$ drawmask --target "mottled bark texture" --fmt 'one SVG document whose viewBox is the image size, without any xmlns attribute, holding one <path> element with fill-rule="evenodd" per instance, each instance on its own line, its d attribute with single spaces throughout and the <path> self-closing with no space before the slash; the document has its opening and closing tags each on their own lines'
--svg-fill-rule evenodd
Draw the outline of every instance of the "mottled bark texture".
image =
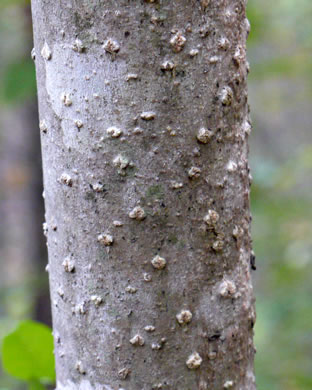
<svg viewBox="0 0 312 390">
<path fill-rule="evenodd" d="M 58 389 L 118 389 L 133 390 L 254 389 L 252 329 L 255 321 L 250 273 L 251 240 L 250 235 L 248 146 L 247 139 L 250 129 L 247 100 L 245 43 L 248 30 L 244 0 L 70 0 L 64 1 L 32 0 L 42 141 L 49 262 Z"/>
</svg>

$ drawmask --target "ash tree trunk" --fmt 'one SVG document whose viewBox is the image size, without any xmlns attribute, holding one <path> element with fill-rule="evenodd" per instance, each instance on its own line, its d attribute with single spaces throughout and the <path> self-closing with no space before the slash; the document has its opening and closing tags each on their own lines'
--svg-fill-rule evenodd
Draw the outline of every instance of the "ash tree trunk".
<svg viewBox="0 0 312 390">
<path fill-rule="evenodd" d="M 245 43 L 249 27 L 245 12 L 245 0 L 71 0 L 65 1 L 33 0 L 32 5 L 41 130 L 50 280 L 58 390 L 77 389 L 133 390 L 254 389 L 252 329 L 255 321 L 251 280 L 251 257 L 248 150 L 247 140 L 250 129 L 248 110 L 246 80 L 248 69 L 245 52 Z"/>
</svg>

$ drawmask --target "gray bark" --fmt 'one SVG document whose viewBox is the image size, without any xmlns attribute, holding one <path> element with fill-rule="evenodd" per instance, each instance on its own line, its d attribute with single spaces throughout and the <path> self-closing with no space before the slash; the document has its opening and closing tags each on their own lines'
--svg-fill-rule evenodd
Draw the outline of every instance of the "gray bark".
<svg viewBox="0 0 312 390">
<path fill-rule="evenodd" d="M 247 140 L 250 129 L 247 100 L 245 42 L 249 28 L 243 0 L 174 0 L 170 1 L 108 0 L 71 0 L 67 1 L 33 0 L 32 5 L 41 127 L 49 262 L 58 389 L 148 390 L 153 389 L 254 389 L 252 329 L 255 321 L 250 271 L 251 243 L 250 234 L 248 146 Z"/>
</svg>

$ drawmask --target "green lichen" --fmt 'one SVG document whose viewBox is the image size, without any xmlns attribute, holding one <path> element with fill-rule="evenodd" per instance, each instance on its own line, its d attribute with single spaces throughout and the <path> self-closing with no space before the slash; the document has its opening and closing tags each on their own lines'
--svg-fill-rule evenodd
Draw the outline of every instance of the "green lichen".
<svg viewBox="0 0 312 390">
<path fill-rule="evenodd" d="M 173 234 L 169 234 L 168 238 L 168 242 L 173 243 L 171 244 L 176 244 L 178 241 L 178 239 L 175 234 L 171 233 Z"/>
<path fill-rule="evenodd" d="M 186 245 L 185 241 L 181 240 L 181 242 L 180 240 L 178 246 L 181 250 L 182 249 L 186 247 Z"/>
<path fill-rule="evenodd" d="M 164 197 L 164 190 L 162 186 L 160 185 L 154 185 L 149 187 L 146 193 L 146 197 L 149 198 L 163 199 Z"/>
</svg>

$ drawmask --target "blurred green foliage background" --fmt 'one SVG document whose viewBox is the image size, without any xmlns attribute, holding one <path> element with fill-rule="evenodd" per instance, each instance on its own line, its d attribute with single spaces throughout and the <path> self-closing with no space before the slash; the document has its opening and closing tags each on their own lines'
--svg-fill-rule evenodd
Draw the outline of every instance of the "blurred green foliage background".
<svg viewBox="0 0 312 390">
<path fill-rule="evenodd" d="M 249 0 L 248 15 L 252 27 L 248 43 L 248 55 L 251 67 L 249 79 L 249 92 L 252 118 L 254 127 L 250 142 L 250 159 L 254 180 L 252 188 L 253 237 L 257 261 L 257 270 L 254 277 L 257 306 L 257 321 L 255 329 L 255 340 L 257 348 L 256 363 L 256 376 L 259 390 L 312 390 L 312 384 L 312 209 L 312 135 L 311 131 L 312 115 L 312 0 Z M 29 13 L 29 2 L 25 0 L 2 0 L 0 4 L 0 92 L 0 113 L 12 113 L 27 102 L 35 99 L 35 82 L 34 67 L 30 58 L 31 36 Z M 34 317 L 36 302 L 40 289 L 46 288 L 47 276 L 42 274 L 42 267 L 38 270 L 27 266 L 23 280 L 0 281 L 0 339 L 22 319 Z M 3 373 L 0 377 L 0 389 L 24 389 L 22 385 Z M 0 229 L 0 266 L 4 270 L 3 241 Z M 0 119 L 0 153 L 4 133 L 8 130 Z M 0 200 L 4 196 L 0 190 Z"/>
<path fill-rule="evenodd" d="M 311 112 L 312 96 L 312 2 L 308 0 L 249 0 L 248 15 L 252 28 L 248 43 L 248 55 L 251 67 L 251 73 L 249 79 L 249 90 L 251 110 L 254 128 L 251 138 L 250 159 L 254 179 L 251 195 L 251 202 L 253 217 L 252 230 L 258 268 L 255 274 L 255 290 L 257 301 L 257 321 L 255 329 L 256 357 L 256 374 L 258 389 L 283 390 L 307 390 L 312 388 L 312 218 L 312 135 L 311 130 L 312 116 Z"/>
</svg>

